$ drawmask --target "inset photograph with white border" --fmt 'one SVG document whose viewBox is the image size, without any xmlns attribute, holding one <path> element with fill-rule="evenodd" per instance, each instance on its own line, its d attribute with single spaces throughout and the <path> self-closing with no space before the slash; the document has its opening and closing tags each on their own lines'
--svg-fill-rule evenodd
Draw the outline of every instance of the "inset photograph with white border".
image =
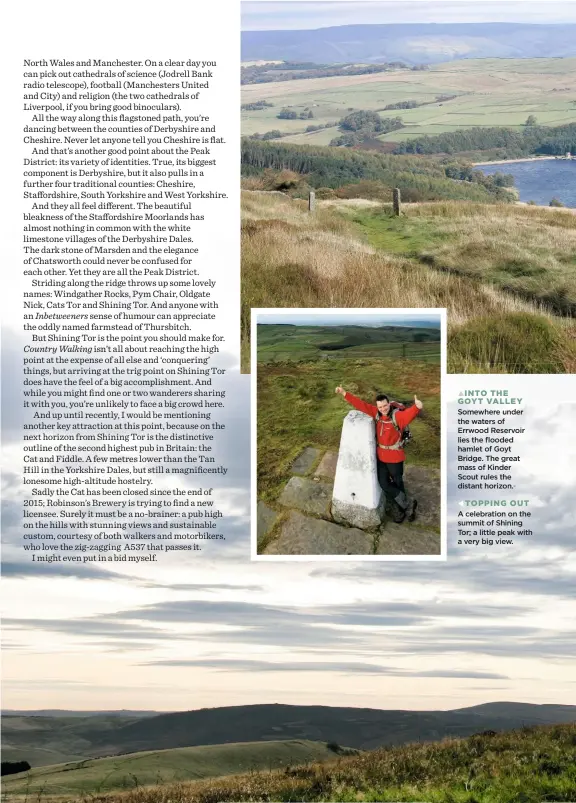
<svg viewBox="0 0 576 803">
<path fill-rule="evenodd" d="M 268 309 L 251 309 L 251 361 L 252 407 L 251 556 L 253 560 L 337 560 L 420 560 L 446 560 L 445 425 L 442 385 L 446 372 L 446 309 Z"/>
</svg>

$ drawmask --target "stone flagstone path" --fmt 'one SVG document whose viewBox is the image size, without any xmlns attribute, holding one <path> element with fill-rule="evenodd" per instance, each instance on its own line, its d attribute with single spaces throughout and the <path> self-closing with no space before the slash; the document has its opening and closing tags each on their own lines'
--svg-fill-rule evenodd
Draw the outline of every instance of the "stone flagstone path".
<svg viewBox="0 0 576 803">
<path fill-rule="evenodd" d="M 408 492 L 418 500 L 417 517 L 413 523 L 405 522 L 399 525 L 386 518 L 377 530 L 369 532 L 336 524 L 332 519 L 330 511 L 333 485 L 338 455 L 334 452 L 308 447 L 296 458 L 291 467 L 292 475 L 276 502 L 269 505 L 259 500 L 257 508 L 257 525 L 258 553 L 265 555 L 439 555 L 441 550 L 440 525 L 440 474 L 438 470 L 407 464 L 405 470 L 405 481 Z"/>
</svg>

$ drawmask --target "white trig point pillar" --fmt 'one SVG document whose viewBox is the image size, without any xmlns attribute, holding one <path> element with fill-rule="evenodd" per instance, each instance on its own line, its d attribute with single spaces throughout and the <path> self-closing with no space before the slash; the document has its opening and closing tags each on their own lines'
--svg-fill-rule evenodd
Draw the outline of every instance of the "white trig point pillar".
<svg viewBox="0 0 576 803">
<path fill-rule="evenodd" d="M 381 523 L 385 501 L 377 477 L 377 464 L 374 419 L 354 409 L 346 415 L 343 424 L 333 492 L 332 515 L 335 521 L 363 529 L 377 528 Z"/>
<path fill-rule="evenodd" d="M 311 191 L 309 193 L 309 202 L 308 204 L 309 212 L 312 213 L 315 211 L 316 207 L 316 199 L 315 192 Z"/>
</svg>

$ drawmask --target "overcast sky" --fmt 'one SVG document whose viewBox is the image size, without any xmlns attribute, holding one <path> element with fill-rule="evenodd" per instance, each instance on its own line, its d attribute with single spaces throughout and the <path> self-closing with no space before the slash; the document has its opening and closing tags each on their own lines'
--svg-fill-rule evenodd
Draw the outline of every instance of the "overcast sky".
<svg viewBox="0 0 576 803">
<path fill-rule="evenodd" d="M 354 24 L 381 24 L 423 22 L 450 23 L 493 22 L 520 22 L 553 24 L 576 23 L 576 3 L 570 0 L 483 0 L 479 3 L 468 0 L 373 0 L 309 2 L 305 0 L 292 0 L 288 2 L 268 2 L 264 0 L 250 0 L 242 3 L 242 30 L 255 30 L 307 29 Z"/>
</svg>

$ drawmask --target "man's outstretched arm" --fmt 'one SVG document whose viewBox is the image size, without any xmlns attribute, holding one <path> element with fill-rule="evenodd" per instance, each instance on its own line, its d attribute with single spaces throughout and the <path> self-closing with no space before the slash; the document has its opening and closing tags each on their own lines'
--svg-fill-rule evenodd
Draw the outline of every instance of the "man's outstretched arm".
<svg viewBox="0 0 576 803">
<path fill-rule="evenodd" d="M 414 395 L 414 404 L 404 410 L 398 411 L 396 413 L 396 420 L 399 426 L 403 428 L 409 425 L 416 417 L 423 407 L 423 403 Z"/>
<path fill-rule="evenodd" d="M 350 393 L 345 391 L 341 386 L 336 388 L 335 392 L 343 396 L 344 399 L 356 409 L 371 417 L 375 418 L 377 414 L 377 407 L 362 400 Z"/>
</svg>

